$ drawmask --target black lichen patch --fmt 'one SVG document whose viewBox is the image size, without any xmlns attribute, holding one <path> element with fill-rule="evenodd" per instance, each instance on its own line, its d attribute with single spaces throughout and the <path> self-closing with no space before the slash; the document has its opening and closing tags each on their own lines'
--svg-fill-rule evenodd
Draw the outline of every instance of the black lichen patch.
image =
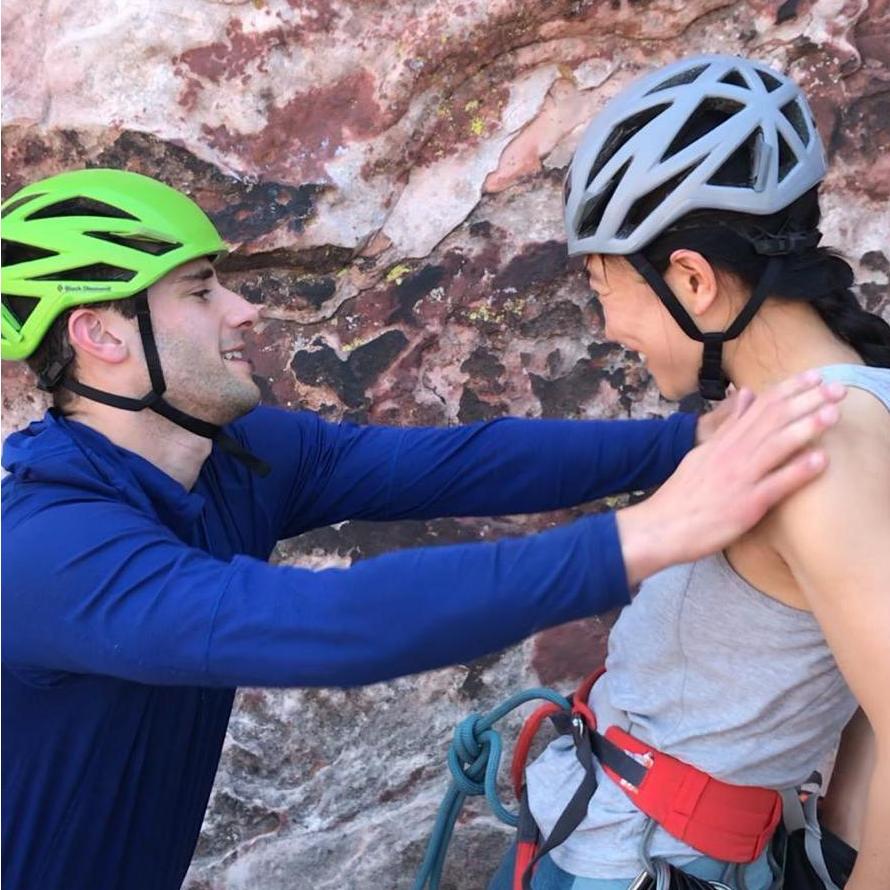
<svg viewBox="0 0 890 890">
<path fill-rule="evenodd" d="M 576 417 L 581 415 L 581 406 L 595 396 L 605 375 L 604 371 L 595 367 L 590 361 L 584 360 L 578 362 L 569 374 L 554 380 L 549 380 L 534 374 L 529 375 L 533 392 L 541 404 L 541 416 L 546 417 Z"/>
<path fill-rule="evenodd" d="M 392 330 L 386 332 L 379 337 L 355 349 L 349 356 L 347 363 L 357 382 L 365 387 L 369 386 L 375 381 L 382 371 L 389 367 L 404 348 L 408 342 L 407 338 L 401 331 Z"/>
<path fill-rule="evenodd" d="M 531 245 L 512 259 L 497 275 L 492 282 L 493 290 L 515 288 L 518 293 L 525 293 L 560 279 L 566 275 L 567 269 L 564 243 L 553 240 Z"/>
<path fill-rule="evenodd" d="M 505 367 L 494 354 L 483 347 L 478 347 L 461 365 L 461 370 L 475 380 L 484 380 L 488 382 L 498 382 L 505 371 Z"/>
<path fill-rule="evenodd" d="M 544 338 L 556 336 L 570 336 L 575 337 L 585 328 L 581 309 L 576 305 L 568 301 L 562 301 L 544 309 L 542 313 L 535 318 L 527 320 L 520 325 L 520 332 L 524 337 L 535 338 Z"/>
<path fill-rule="evenodd" d="M 785 0 L 778 8 L 776 15 L 776 24 L 781 24 L 789 20 L 796 18 L 799 0 Z"/>
<path fill-rule="evenodd" d="M 872 250 L 863 254 L 860 261 L 864 268 L 871 270 L 890 274 L 890 261 L 886 255 L 881 251 L 877 250 Z"/>
<path fill-rule="evenodd" d="M 391 330 L 352 351 L 345 361 L 341 361 L 332 348 L 324 343 L 319 349 L 299 351 L 292 359 L 291 368 L 298 381 L 311 386 L 327 386 L 334 390 L 348 408 L 357 409 L 365 404 L 365 392 L 390 365 L 409 342 L 401 331 Z"/>
<path fill-rule="evenodd" d="M 480 220 L 470 224 L 469 229 L 469 234 L 473 237 L 487 238 L 491 236 L 494 228 L 491 222 L 487 220 Z"/>
<path fill-rule="evenodd" d="M 315 308 L 320 308 L 324 302 L 332 297 L 336 290 L 336 280 L 328 276 L 307 276 L 294 280 L 293 289 L 295 293 L 302 297 Z"/>
<path fill-rule="evenodd" d="M 315 184 L 304 184 L 296 187 L 273 182 L 249 185 L 244 192 L 234 192 L 225 207 L 209 214 L 223 238 L 229 241 L 251 241 L 284 225 L 296 233 L 301 232 L 307 220 L 314 214 L 316 196 L 326 187 Z"/>
<path fill-rule="evenodd" d="M 459 406 L 458 417 L 459 421 L 464 424 L 493 419 L 504 416 L 507 412 L 506 406 L 502 402 L 493 405 L 481 400 L 477 394 L 469 387 L 465 387 L 462 393 Z"/>
<path fill-rule="evenodd" d="M 216 167 L 198 158 L 184 147 L 144 133 L 124 131 L 114 143 L 87 165 L 93 167 L 109 167 L 134 171 L 158 178 L 195 198 L 210 217 L 227 241 L 251 241 L 284 225 L 299 233 L 314 212 L 317 194 L 329 187 L 313 183 L 295 186 L 274 182 L 250 183 L 225 175 Z"/>
<path fill-rule="evenodd" d="M 445 277 L 446 269 L 444 265 L 428 265 L 415 272 L 404 279 L 395 287 L 395 293 L 398 305 L 389 318 L 389 323 L 401 320 L 409 323 L 413 321 L 412 311 L 416 303 L 425 297 L 435 288 L 441 284 Z"/>
</svg>

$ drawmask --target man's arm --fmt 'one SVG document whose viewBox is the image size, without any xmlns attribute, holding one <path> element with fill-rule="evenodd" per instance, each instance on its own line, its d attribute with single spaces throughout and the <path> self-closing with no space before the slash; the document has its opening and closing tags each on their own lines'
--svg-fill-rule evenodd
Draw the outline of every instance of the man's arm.
<svg viewBox="0 0 890 890">
<path fill-rule="evenodd" d="M 696 417 L 679 413 L 668 419 L 592 421 L 502 419 L 453 428 L 406 428 L 327 423 L 313 414 L 259 409 L 242 426 L 252 449 L 277 466 L 259 494 L 267 503 L 280 502 L 280 538 L 290 537 L 311 528 L 351 519 L 378 520 L 424 519 L 448 516 L 485 516 L 546 511 L 575 505 L 614 493 L 651 488 L 665 480 L 694 444 Z M 291 447 L 290 461 L 282 452 Z"/>
<path fill-rule="evenodd" d="M 832 467 L 820 479 L 778 507 L 775 520 L 779 552 L 787 562 L 821 626 L 839 666 L 875 733 L 874 759 L 857 863 L 847 887 L 853 890 L 882 886 L 890 872 L 890 849 L 885 841 L 890 834 L 890 735 L 890 647 L 886 644 L 890 628 L 890 507 L 890 420 L 884 407 L 868 394 L 854 391 L 848 396 L 843 425 L 825 436 Z"/>
<path fill-rule="evenodd" d="M 273 473 L 264 480 L 251 480 L 265 509 L 272 513 L 275 539 L 294 536 L 312 528 L 349 519 L 387 520 L 462 515 L 493 515 L 550 510 L 581 503 L 610 494 L 653 487 L 669 476 L 694 444 L 696 418 L 678 414 L 666 420 L 620 421 L 543 421 L 508 419 L 453 429 L 366 427 L 326 423 L 315 415 L 259 409 L 239 430 L 250 450 L 267 459 L 289 448 L 288 459 L 273 461 Z M 755 400 L 750 392 L 742 392 L 701 422 L 703 438 L 752 435 L 771 436 L 787 421 L 782 411 L 813 413 L 821 406 L 842 396 L 818 384 L 818 375 L 799 376 Z M 730 478 L 752 449 L 769 450 L 760 438 L 742 442 L 721 475 Z M 764 418 L 766 425 L 760 433 L 750 418 Z M 684 484 L 696 486 L 695 478 L 688 472 Z"/>
<path fill-rule="evenodd" d="M 241 555 L 226 563 L 188 546 L 138 510 L 109 500 L 60 499 L 57 504 L 29 517 L 4 515 L 3 560 L 4 663 L 10 668 L 105 674 L 145 683 L 220 686 L 256 685 L 273 686 L 358 685 L 469 660 L 516 642 L 543 628 L 605 610 L 626 602 L 628 589 L 613 514 L 596 515 L 545 533 L 488 543 L 399 551 L 364 561 L 349 568 L 318 571 L 273 565 Z"/>
<path fill-rule="evenodd" d="M 806 410 L 817 397 L 814 391 L 766 400 L 685 460 L 683 470 L 694 484 L 665 485 L 651 501 L 638 506 L 619 537 L 615 514 L 600 514 L 544 533 L 494 542 L 395 552 L 345 568 L 313 572 L 238 556 L 228 564 L 187 546 L 151 518 L 126 505 L 65 490 L 42 512 L 27 514 L 27 498 L 4 511 L 3 560 L 4 662 L 13 668 L 108 674 L 142 682 L 209 685 L 355 685 L 464 661 L 507 646 L 540 629 L 602 611 L 627 601 L 628 582 L 665 565 L 688 560 L 725 545 L 757 520 L 767 507 L 819 473 L 805 458 L 781 466 L 823 423 Z M 725 462 L 739 462 L 739 467 L 727 476 Z"/>
</svg>

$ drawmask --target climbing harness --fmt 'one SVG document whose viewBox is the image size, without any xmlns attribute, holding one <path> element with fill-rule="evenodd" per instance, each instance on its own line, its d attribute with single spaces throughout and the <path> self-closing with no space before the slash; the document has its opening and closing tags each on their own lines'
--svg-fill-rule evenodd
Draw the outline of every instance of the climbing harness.
<svg viewBox="0 0 890 890">
<path fill-rule="evenodd" d="M 484 795 L 497 819 L 517 830 L 512 890 L 531 890 L 533 873 L 540 859 L 567 839 L 584 818 L 596 786 L 594 757 L 605 772 L 648 818 L 639 849 L 644 868 L 627 890 L 712 890 L 730 887 L 719 881 L 698 879 L 647 853 L 651 836 L 657 826 L 707 856 L 728 863 L 724 879 L 745 890 L 741 866 L 759 858 L 767 850 L 774 873 L 784 871 L 786 880 L 773 886 L 793 890 L 840 890 L 855 860 L 855 853 L 839 839 L 820 830 L 816 812 L 817 791 L 793 788 L 783 794 L 773 789 L 729 784 L 646 744 L 615 725 L 601 733 L 587 699 L 603 668 L 590 675 L 569 698 L 542 687 L 515 694 L 484 716 L 473 713 L 457 726 L 447 759 L 452 781 L 441 806 L 413 890 L 439 890 L 447 848 L 457 819 L 467 797 Z M 570 734 L 584 777 L 547 838 L 543 841 L 529 807 L 524 775 L 531 746 L 545 719 L 561 734 Z M 519 803 L 518 813 L 507 809 L 498 796 L 496 784 L 504 744 L 493 725 L 521 705 L 543 700 L 523 725 L 514 750 L 510 772 L 512 788 Z M 813 784 L 818 787 L 822 780 L 814 773 Z M 832 853 L 827 863 L 824 848 Z"/>
</svg>

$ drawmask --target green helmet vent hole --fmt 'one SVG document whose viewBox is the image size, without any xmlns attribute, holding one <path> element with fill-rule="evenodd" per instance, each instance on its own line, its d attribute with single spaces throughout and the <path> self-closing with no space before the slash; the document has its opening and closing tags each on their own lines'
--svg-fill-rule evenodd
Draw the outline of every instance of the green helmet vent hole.
<svg viewBox="0 0 890 890">
<path fill-rule="evenodd" d="M 662 157 L 662 162 L 693 144 L 705 135 L 730 119 L 745 108 L 744 104 L 728 99 L 710 97 L 704 99 L 687 119 L 670 144 Z"/>
<path fill-rule="evenodd" d="M 28 215 L 27 220 L 46 219 L 75 216 L 86 216 L 135 220 L 138 218 L 114 206 L 87 197 L 79 197 L 53 203 Z"/>
<path fill-rule="evenodd" d="M 781 111 L 784 116 L 789 122 L 804 145 L 808 145 L 810 140 L 810 135 L 804 114 L 800 106 L 796 100 L 792 100 L 782 107 Z"/>
<path fill-rule="evenodd" d="M 755 70 L 769 93 L 773 91 L 781 86 L 781 81 L 771 74 L 760 69 Z"/>
<path fill-rule="evenodd" d="M 629 158 L 601 192 L 589 199 L 584 208 L 584 213 L 578 228 L 578 237 L 588 237 L 595 234 L 602 220 L 603 215 L 620 183 L 632 162 Z"/>
<path fill-rule="evenodd" d="M 102 263 L 92 265 L 63 270 L 59 272 L 35 277 L 31 280 L 40 281 L 129 281 L 137 274 L 132 271 Z"/>
<path fill-rule="evenodd" d="M 8 205 L 4 206 L 0 212 L 0 217 L 5 217 L 25 204 L 39 197 L 43 197 L 44 193 L 38 194 L 30 194 L 12 201 Z"/>
<path fill-rule="evenodd" d="M 58 255 L 56 252 L 36 247 L 7 239 L 2 240 L 2 267 L 8 267 L 26 262 L 54 257 Z"/>
<path fill-rule="evenodd" d="M 37 306 L 39 302 L 39 298 L 19 295 L 12 295 L 2 294 L 2 303 L 16 318 L 20 325 L 24 325 L 28 318 Z"/>
<path fill-rule="evenodd" d="M 746 89 L 750 89 L 749 85 L 742 75 L 736 69 L 732 69 L 725 75 L 721 78 L 719 82 Z"/>
<path fill-rule="evenodd" d="M 755 167 L 758 139 L 762 138 L 762 132 L 760 128 L 756 128 L 749 136 L 742 145 L 738 147 L 712 176 L 708 181 L 709 185 L 723 186 L 737 188 L 752 188 L 756 174 Z"/>
<path fill-rule="evenodd" d="M 696 162 L 663 183 L 655 189 L 635 201 L 629 210 L 618 232 L 618 237 L 623 238 L 629 237 L 641 223 L 651 216 L 660 204 L 675 191 L 678 186 L 699 166 L 700 160 Z"/>
<path fill-rule="evenodd" d="M 182 244 L 144 238 L 130 238 L 106 232 L 89 231 L 84 233 L 91 237 L 111 243 L 156 256 L 162 255 L 181 247 Z"/>
<path fill-rule="evenodd" d="M 631 116 L 616 126 L 609 135 L 592 166 L 585 187 L 589 187 L 595 178 L 608 162 L 637 133 L 663 112 L 672 106 L 670 102 L 663 104 L 659 104 Z"/>
<path fill-rule="evenodd" d="M 700 65 L 688 69 L 672 76 L 647 92 L 646 95 L 650 95 L 656 92 L 671 88 L 677 86 L 688 84 L 694 82 L 698 77 L 708 66 L 706 65 Z"/>
</svg>

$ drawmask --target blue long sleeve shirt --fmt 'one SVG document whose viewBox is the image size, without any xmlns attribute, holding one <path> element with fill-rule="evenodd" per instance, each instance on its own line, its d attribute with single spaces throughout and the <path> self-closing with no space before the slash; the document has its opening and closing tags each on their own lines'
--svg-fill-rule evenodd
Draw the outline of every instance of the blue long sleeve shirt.
<svg viewBox="0 0 890 890">
<path fill-rule="evenodd" d="M 237 686 L 356 685 L 465 661 L 511 644 L 540 629 L 605 610 L 627 601 L 627 582 L 613 515 L 598 515 L 537 535 L 500 541 L 394 552 L 341 569 L 314 571 L 266 563 L 277 541 L 347 519 L 386 520 L 533 512 L 564 507 L 616 492 L 647 488 L 664 481 L 694 442 L 694 417 L 678 415 L 663 421 L 530 421 L 507 419 L 452 429 L 364 427 L 326 423 L 312 413 L 259 408 L 230 427 L 230 433 L 274 468 L 260 479 L 215 447 L 190 492 L 149 462 L 90 429 L 53 413 L 7 439 L 3 454 L 2 581 L 3 628 L 2 709 L 3 874 L 6 890 L 174 890 L 181 885 L 199 835 Z"/>
</svg>

